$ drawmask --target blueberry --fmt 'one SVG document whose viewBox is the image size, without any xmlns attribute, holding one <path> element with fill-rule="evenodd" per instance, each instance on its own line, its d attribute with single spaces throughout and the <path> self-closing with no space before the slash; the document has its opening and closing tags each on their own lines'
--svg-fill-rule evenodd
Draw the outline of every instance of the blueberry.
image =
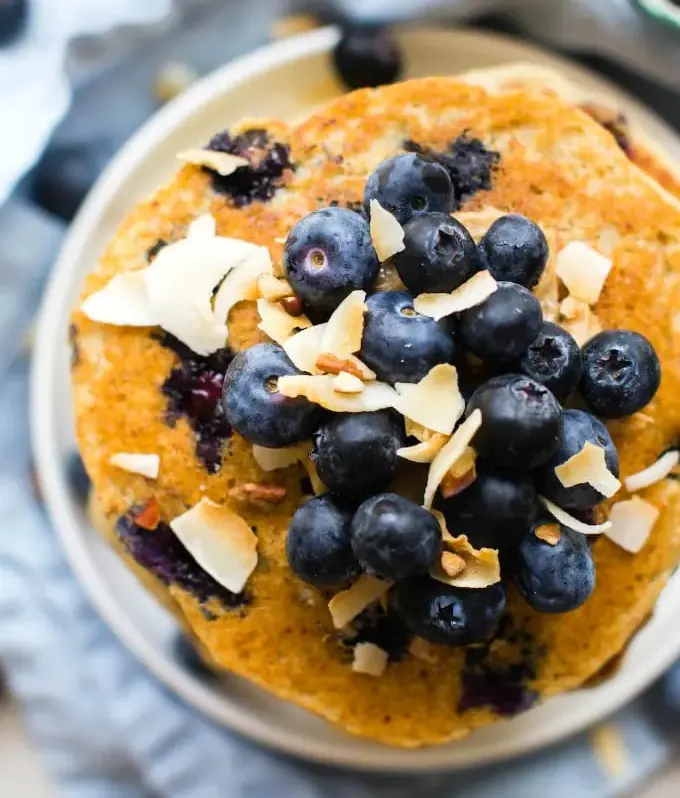
<svg viewBox="0 0 680 798">
<path fill-rule="evenodd" d="M 281 347 L 275 344 L 261 343 L 241 352 L 234 357 L 225 375 L 222 400 L 227 420 L 244 438 L 253 443 L 272 448 L 288 446 L 308 439 L 318 426 L 322 418 L 321 408 L 302 397 L 293 399 L 285 397 L 276 390 L 277 377 L 302 374 L 289 359 Z"/>
<path fill-rule="evenodd" d="M 536 611 L 547 613 L 559 613 L 571 611 L 582 605 L 592 593 L 595 585 L 595 569 L 590 547 L 585 536 L 559 524 L 560 540 L 553 545 L 537 537 L 535 533 L 537 527 L 546 524 L 555 525 L 554 519 L 538 520 L 526 534 L 520 545 L 515 569 L 515 580 L 520 593 L 528 604 Z"/>
<path fill-rule="evenodd" d="M 478 263 L 475 243 L 465 227 L 447 214 L 436 212 L 416 216 L 404 226 L 404 250 L 396 254 L 391 260 L 405 285 L 414 294 L 426 292 L 450 292 L 470 278 L 478 269 Z"/>
<path fill-rule="evenodd" d="M 480 260 L 497 280 L 513 282 L 531 288 L 538 283 L 547 263 L 549 250 L 547 241 L 543 232 L 533 221 L 521 215 L 509 214 L 498 219 L 493 223 L 479 242 Z"/>
<path fill-rule="evenodd" d="M 333 52 L 333 63 L 343 82 L 351 89 L 358 89 L 364 87 L 374 87 L 392 83 L 399 78 L 402 68 L 402 56 L 398 45 L 387 30 L 378 26 L 347 26 L 343 31 L 340 39 Z"/>
<path fill-rule="evenodd" d="M 334 415 L 331 419 L 320 427 L 314 438 L 314 448 L 311 455 L 321 479 L 331 492 L 353 499 L 362 499 L 386 489 L 396 477 L 398 464 L 397 450 L 403 445 L 403 435 L 400 425 L 392 414 L 386 411 Z"/>
<path fill-rule="evenodd" d="M 475 548 L 487 547 L 501 549 L 509 549 L 517 546 L 530 524 L 536 508 L 536 495 L 530 475 L 518 469 L 500 469 L 484 461 L 477 463 L 477 475 L 475 481 L 467 488 L 451 498 L 438 497 L 436 507 L 443 512 L 449 529 L 458 534 L 465 534 Z"/>
<path fill-rule="evenodd" d="M 28 0 L 2 0 L 0 3 L 0 47 L 10 44 L 19 36 L 25 26 L 28 13 Z"/>
<path fill-rule="evenodd" d="M 540 332 L 543 321 L 541 306 L 536 297 L 527 289 L 515 283 L 502 281 L 497 284 L 497 289 L 482 303 L 466 310 L 461 314 L 459 328 L 462 339 L 467 348 L 481 359 L 499 362 L 511 361 L 519 357 L 524 353 Z"/>
<path fill-rule="evenodd" d="M 360 357 L 377 375 L 380 380 L 391 382 L 417 382 L 437 364 L 453 362 L 455 348 L 451 325 L 447 320 L 436 321 L 415 311 L 413 307 L 413 298 L 407 291 L 388 291 L 375 294 L 367 298 L 364 328 Z"/>
<path fill-rule="evenodd" d="M 369 498 L 357 509 L 351 524 L 351 538 L 353 550 L 364 571 L 391 581 L 426 573 L 439 561 L 442 549 L 441 528 L 433 515 L 421 506 L 397 494 L 383 493 Z"/>
<path fill-rule="evenodd" d="M 579 410 L 564 410 L 563 415 L 563 423 L 558 445 L 551 458 L 535 471 L 535 479 L 539 492 L 559 506 L 571 510 L 590 510 L 606 498 L 589 484 L 578 484 L 569 488 L 564 487 L 557 477 L 554 469 L 579 452 L 587 441 L 605 450 L 605 461 L 609 470 L 617 477 L 619 473 L 618 453 L 607 429 L 603 423 L 589 413 Z"/>
<path fill-rule="evenodd" d="M 360 574 L 360 567 L 352 551 L 350 533 L 352 514 L 351 510 L 340 505 L 329 494 L 312 497 L 298 508 L 289 525 L 286 541 L 286 553 L 289 564 L 294 573 L 305 582 L 322 587 L 342 584 Z"/>
<path fill-rule="evenodd" d="M 561 326 L 545 320 L 538 335 L 514 366 L 514 370 L 532 378 L 546 387 L 561 401 L 565 400 L 577 386 L 582 372 L 582 361 L 580 349 L 574 338 Z"/>
<path fill-rule="evenodd" d="M 452 645 L 466 645 L 485 640 L 493 634 L 505 609 L 506 594 L 501 582 L 483 589 L 456 588 L 438 582 L 427 576 L 420 576 L 399 582 L 391 592 L 392 605 L 413 633 L 435 644 Z"/>
<path fill-rule="evenodd" d="M 597 415 L 607 418 L 621 418 L 632 414 L 642 409 L 651 401 L 659 387 L 661 375 L 661 367 L 657 354 L 649 341 L 639 333 L 625 330 L 607 330 L 596 335 L 583 346 L 583 373 L 580 385 L 580 390 L 586 402 Z"/>
<path fill-rule="evenodd" d="M 391 212 L 402 225 L 418 214 L 437 212 L 448 214 L 453 210 L 454 196 L 452 182 L 446 169 L 435 161 L 414 153 L 407 153 L 395 156 L 382 162 L 369 176 L 365 184 L 364 201 L 366 212 L 370 214 L 370 199 L 376 199 L 382 207 Z"/>
<path fill-rule="evenodd" d="M 362 216 L 348 209 L 339 207 L 330 207 L 312 212 L 295 224 L 290 232 L 284 248 L 284 265 L 288 279 L 297 296 L 314 308 L 332 311 L 353 290 L 370 288 L 378 273 L 379 264 L 372 243 L 368 224 Z"/>
<path fill-rule="evenodd" d="M 467 406 L 467 415 L 478 408 L 482 415 L 482 424 L 473 441 L 473 445 L 479 455 L 501 466 L 526 469 L 537 466 L 549 459 L 557 447 L 562 424 L 562 411 L 560 405 L 549 390 L 536 381 L 522 375 L 507 374 L 494 377 L 483 384 L 474 392 Z"/>
</svg>

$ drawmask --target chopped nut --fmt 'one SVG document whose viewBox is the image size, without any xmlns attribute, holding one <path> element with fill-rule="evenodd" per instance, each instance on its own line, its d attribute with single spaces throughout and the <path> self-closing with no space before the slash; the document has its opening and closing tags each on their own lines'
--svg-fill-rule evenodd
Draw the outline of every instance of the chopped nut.
<svg viewBox="0 0 680 798">
<path fill-rule="evenodd" d="M 348 359 L 342 360 L 329 353 L 323 353 L 316 359 L 316 368 L 323 372 L 331 374 L 339 374 L 343 372 L 347 373 L 361 379 L 363 376 L 361 371 L 355 363 Z"/>
<path fill-rule="evenodd" d="M 160 521 L 160 506 L 155 496 L 152 496 L 145 504 L 134 520 L 136 525 L 144 529 L 152 531 L 157 527 Z"/>
<path fill-rule="evenodd" d="M 257 286 L 260 296 L 270 301 L 275 301 L 287 298 L 293 298 L 293 290 L 287 281 L 283 279 L 275 277 L 271 274 L 263 273 L 257 279 Z M 286 309 L 290 315 L 296 315 L 291 313 Z"/>
<path fill-rule="evenodd" d="M 280 304 L 285 311 L 291 316 L 298 317 L 303 314 L 303 308 L 301 300 L 295 296 L 288 296 L 280 299 Z"/>
<path fill-rule="evenodd" d="M 556 545 L 560 540 L 561 536 L 559 524 L 542 524 L 536 528 L 535 533 L 536 537 L 552 546 Z"/>
<path fill-rule="evenodd" d="M 460 493 L 471 485 L 476 480 L 476 468 L 474 464 L 464 473 L 460 475 L 454 475 L 451 470 L 447 473 L 440 484 L 439 489 L 443 498 L 448 499 Z"/>
<path fill-rule="evenodd" d="M 441 554 L 441 568 L 448 577 L 453 578 L 459 575 L 466 568 L 466 563 L 463 557 L 453 552 L 446 551 Z"/>
<path fill-rule="evenodd" d="M 477 589 L 489 586 L 500 581 L 501 575 L 499 555 L 498 550 L 487 548 L 475 549 L 464 534 L 453 538 L 448 532 L 443 533 L 443 541 L 445 552 L 456 556 L 463 560 L 464 566 L 461 570 L 451 576 L 444 570 L 444 556 L 430 574 L 437 581 L 456 587 L 471 589 Z M 436 515 L 437 519 L 441 523 L 441 517 Z"/>
<path fill-rule="evenodd" d="M 480 427 L 482 423 L 482 415 L 480 409 L 475 409 L 470 415 L 460 426 L 446 444 L 440 451 L 432 462 L 429 469 L 423 504 L 426 509 L 430 509 L 437 490 L 442 480 L 460 458 L 464 456 L 466 450 Z"/>
<path fill-rule="evenodd" d="M 338 374 L 334 379 L 333 383 L 334 391 L 347 394 L 354 394 L 361 393 L 365 387 L 365 383 L 360 379 L 353 375 L 343 371 Z"/>
<path fill-rule="evenodd" d="M 284 501 L 286 497 L 286 488 L 282 486 L 269 484 L 255 483 L 242 483 L 230 489 L 228 492 L 229 497 L 237 501 L 248 504 L 267 509 Z"/>
</svg>

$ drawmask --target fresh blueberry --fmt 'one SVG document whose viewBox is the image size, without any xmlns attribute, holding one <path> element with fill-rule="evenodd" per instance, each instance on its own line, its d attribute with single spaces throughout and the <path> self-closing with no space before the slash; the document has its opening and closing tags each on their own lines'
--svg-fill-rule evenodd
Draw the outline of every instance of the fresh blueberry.
<svg viewBox="0 0 680 798">
<path fill-rule="evenodd" d="M 501 582 L 483 589 L 455 588 L 436 581 L 428 576 L 418 576 L 398 583 L 391 592 L 392 605 L 413 633 L 435 644 L 452 645 L 467 645 L 485 640 L 493 634 L 505 609 L 506 594 Z"/>
<path fill-rule="evenodd" d="M 392 83 L 399 78 L 402 68 L 402 56 L 398 45 L 387 29 L 375 26 L 352 26 L 344 28 L 340 39 L 333 52 L 333 63 L 342 80 L 350 90 L 366 87 L 375 87 Z"/>
<path fill-rule="evenodd" d="M 595 416 L 580 410 L 564 410 L 563 415 L 563 423 L 558 445 L 551 458 L 536 470 L 535 479 L 539 492 L 559 506 L 571 510 L 590 510 L 606 498 L 589 484 L 579 484 L 566 488 L 556 476 L 555 469 L 580 451 L 587 442 L 604 449 L 606 466 L 617 478 L 619 473 L 619 462 L 617 450 L 606 427 Z"/>
<path fill-rule="evenodd" d="M 439 561 L 442 549 L 441 528 L 433 515 L 421 506 L 397 494 L 383 493 L 369 498 L 357 509 L 351 524 L 351 538 L 353 551 L 364 571 L 391 581 L 426 573 Z"/>
<path fill-rule="evenodd" d="M 449 530 L 455 530 L 455 534 L 465 534 L 475 548 L 487 547 L 501 549 L 510 549 L 517 545 L 529 526 L 536 508 L 536 493 L 530 476 L 519 469 L 501 469 L 481 460 L 477 464 L 476 480 L 468 487 L 451 498 L 438 497 L 436 507 L 444 513 Z"/>
<path fill-rule="evenodd" d="M 541 306 L 536 297 L 527 289 L 517 283 L 500 281 L 497 285 L 497 289 L 482 303 L 466 310 L 461 314 L 459 328 L 462 339 L 466 347 L 481 359 L 499 362 L 507 362 L 520 357 L 539 334 L 543 321 Z"/>
<path fill-rule="evenodd" d="M 479 243 L 480 260 L 497 280 L 513 282 L 531 288 L 538 283 L 547 263 L 549 250 L 547 240 L 541 228 L 528 218 L 517 214 L 508 214 L 496 220 L 489 228 Z"/>
<path fill-rule="evenodd" d="M 552 322 L 544 321 L 540 332 L 522 356 L 514 365 L 513 370 L 532 378 L 546 387 L 555 395 L 558 400 L 563 401 L 571 394 L 578 384 L 582 370 L 582 361 L 580 349 L 574 338 L 563 328 Z"/>
<path fill-rule="evenodd" d="M 330 312 L 353 290 L 370 288 L 377 275 L 379 264 L 371 239 L 368 223 L 358 214 L 346 208 L 328 207 L 311 213 L 297 222 L 290 232 L 284 248 L 284 265 L 288 279 L 297 296 L 312 307 Z"/>
<path fill-rule="evenodd" d="M 546 524 L 555 525 L 554 519 L 536 521 L 521 542 L 515 567 L 515 580 L 520 593 L 528 604 L 536 611 L 546 613 L 561 613 L 573 610 L 580 606 L 590 597 L 595 585 L 595 569 L 590 547 L 585 536 L 559 524 L 559 541 L 553 545 L 536 536 L 537 527 Z"/>
<path fill-rule="evenodd" d="M 626 330 L 607 330 L 596 335 L 583 346 L 583 371 L 580 387 L 583 397 L 592 410 L 599 416 L 607 418 L 620 418 L 631 415 L 645 407 L 653 398 L 659 387 L 661 376 L 661 367 L 657 354 L 649 341 L 638 333 Z"/>
<path fill-rule="evenodd" d="M 403 444 L 403 432 L 395 417 L 388 411 L 337 414 L 319 428 L 314 438 L 314 448 L 311 456 L 320 478 L 332 493 L 352 499 L 362 499 L 385 490 L 393 481 L 397 474 L 398 462 L 397 451 Z"/>
<path fill-rule="evenodd" d="M 387 291 L 374 294 L 367 298 L 364 328 L 360 357 L 377 375 L 379 379 L 390 383 L 399 382 L 419 382 L 436 364 L 453 362 L 455 348 L 451 326 L 447 320 L 436 321 L 415 311 L 413 307 L 413 298 L 407 291 Z"/>
<path fill-rule="evenodd" d="M 9 44 L 15 41 L 25 26 L 28 13 L 28 0 L 0 0 L 0 48 Z"/>
<path fill-rule="evenodd" d="M 351 510 L 341 506 L 327 494 L 309 499 L 297 509 L 289 526 L 286 541 L 286 553 L 289 564 L 294 573 L 305 582 L 322 587 L 342 584 L 360 574 L 360 567 L 352 551 L 350 536 Z"/>
<path fill-rule="evenodd" d="M 549 459 L 557 447 L 562 424 L 562 409 L 552 393 L 538 382 L 522 375 L 508 374 L 494 377 L 483 384 L 474 392 L 468 403 L 466 412 L 469 416 L 474 409 L 480 409 L 482 416 L 482 424 L 473 441 L 474 447 L 479 455 L 501 466 L 526 469 L 537 466 Z"/>
<path fill-rule="evenodd" d="M 364 201 L 366 212 L 370 214 L 370 200 L 375 199 L 403 225 L 415 215 L 419 214 L 437 212 L 448 214 L 452 212 L 454 199 L 452 182 L 446 169 L 437 162 L 414 153 L 405 153 L 393 157 L 382 162 L 369 176 L 365 184 Z"/>
<path fill-rule="evenodd" d="M 288 446 L 309 439 L 322 420 L 322 412 L 319 406 L 311 403 L 303 397 L 292 399 L 284 396 L 277 391 L 276 381 L 278 377 L 302 374 L 289 359 L 282 348 L 275 344 L 261 343 L 241 352 L 234 357 L 225 375 L 222 400 L 227 419 L 234 429 L 250 442 L 272 448 Z"/>
<path fill-rule="evenodd" d="M 478 263 L 475 242 L 463 225 L 447 214 L 436 212 L 416 216 L 404 226 L 404 249 L 391 259 L 402 281 L 413 294 L 428 292 L 450 292 L 470 278 L 478 269 Z"/>
</svg>

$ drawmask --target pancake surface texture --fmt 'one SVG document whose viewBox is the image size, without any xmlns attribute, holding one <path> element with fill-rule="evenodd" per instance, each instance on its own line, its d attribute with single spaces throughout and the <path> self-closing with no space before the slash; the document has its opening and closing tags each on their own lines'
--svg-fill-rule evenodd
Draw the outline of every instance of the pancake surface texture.
<svg viewBox="0 0 680 798">
<path fill-rule="evenodd" d="M 652 611 L 657 597 L 680 558 L 680 482 L 668 478 L 640 494 L 662 511 L 649 539 L 639 554 L 628 554 L 603 536 L 593 539 L 598 584 L 588 603 L 569 614 L 553 616 L 534 613 L 510 587 L 507 616 L 494 642 L 469 649 L 426 646 L 414 655 L 402 633 L 384 618 L 366 634 L 391 654 L 387 670 L 378 678 L 352 672 L 352 646 L 334 630 L 327 606 L 328 596 L 302 583 L 290 572 L 284 551 L 288 521 L 304 496 L 304 473 L 299 465 L 264 473 L 253 459 L 251 445 L 229 430 L 225 420 L 196 410 L 193 400 L 213 394 L 229 355 L 200 358 L 159 338 L 158 329 L 111 326 L 92 322 L 77 308 L 73 317 L 75 409 L 79 444 L 111 542 L 185 623 L 217 663 L 278 695 L 318 713 L 352 733 L 397 746 L 414 747 L 460 738 L 477 728 L 585 683 L 615 657 Z M 624 156 L 610 135 L 585 114 L 557 98 L 532 91 L 496 90 L 438 77 L 353 93 L 337 100 L 296 127 L 269 121 L 256 125 L 267 131 L 263 172 L 287 150 L 294 169 L 275 170 L 273 183 L 264 175 L 238 187 L 194 165 L 185 166 L 168 186 L 130 212 L 84 287 L 81 301 L 121 272 L 146 268 L 148 250 L 184 237 L 189 222 L 208 212 L 216 219 L 218 233 L 267 247 L 280 274 L 284 238 L 294 223 L 314 209 L 334 203 L 353 206 L 362 199 L 365 177 L 384 159 L 402 151 L 407 141 L 442 153 L 459 142 L 461 213 L 490 209 L 527 215 L 544 229 L 553 254 L 570 241 L 582 241 L 611 258 L 614 264 L 595 310 L 602 327 L 635 329 L 650 338 L 663 365 L 661 389 L 646 410 L 609 426 L 620 453 L 622 478 L 648 466 L 680 439 L 680 205 Z M 139 568 L 112 532 L 117 521 L 155 496 L 165 523 L 207 497 L 244 515 L 257 533 L 259 560 L 240 601 L 169 566 L 165 580 Z M 265 339 L 252 304 L 243 303 L 230 313 L 230 344 L 237 349 Z M 116 452 L 153 452 L 160 456 L 160 473 L 155 481 L 111 466 L 108 459 Z M 487 168 L 465 149 L 470 136 L 481 139 L 487 151 L 500 153 L 486 189 L 476 170 Z M 286 488 L 280 503 L 268 509 L 243 499 L 251 484 Z M 179 544 L 164 523 L 153 534 L 163 535 L 174 553 Z M 150 561 L 140 549 L 138 563 Z"/>
</svg>

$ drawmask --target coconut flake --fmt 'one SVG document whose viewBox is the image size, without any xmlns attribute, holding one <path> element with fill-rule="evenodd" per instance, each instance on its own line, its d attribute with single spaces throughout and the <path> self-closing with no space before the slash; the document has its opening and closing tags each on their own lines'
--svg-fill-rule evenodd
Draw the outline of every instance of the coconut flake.
<svg viewBox="0 0 680 798">
<path fill-rule="evenodd" d="M 326 323 L 300 330 L 282 345 L 287 355 L 298 369 L 312 375 L 318 375 L 325 372 L 319 365 L 319 360 L 325 354 L 322 348 L 322 342 L 327 327 Z M 363 381 L 374 381 L 377 375 L 355 356 L 351 355 L 343 359 L 348 361 L 353 373 L 360 375 Z"/>
<path fill-rule="evenodd" d="M 198 217 L 189 224 L 187 230 L 186 238 L 197 237 L 209 238 L 217 236 L 217 227 L 215 218 L 209 213 Z"/>
<path fill-rule="evenodd" d="M 407 436 L 414 437 L 421 442 L 427 441 L 437 433 L 427 427 L 416 422 L 405 416 L 404 421 L 405 433 Z"/>
<path fill-rule="evenodd" d="M 254 459 L 260 468 L 265 471 L 271 471 L 286 468 L 298 462 L 302 461 L 309 456 L 312 447 L 312 443 L 303 443 L 293 446 L 278 448 L 269 448 L 253 444 L 252 451 Z"/>
<path fill-rule="evenodd" d="M 404 240 L 404 230 L 394 215 L 380 205 L 377 199 L 370 199 L 370 232 L 373 245 L 381 263 L 405 249 Z"/>
<path fill-rule="evenodd" d="M 158 454 L 144 454 L 119 452 L 112 455 L 109 459 L 109 464 L 126 471 L 130 473 L 139 474 L 150 479 L 155 479 L 158 477 L 160 465 L 160 458 Z"/>
<path fill-rule="evenodd" d="M 347 394 L 357 394 L 362 392 L 365 387 L 365 383 L 360 379 L 354 375 L 346 372 L 341 372 L 333 378 L 333 387 L 336 392 Z"/>
<path fill-rule="evenodd" d="M 296 330 L 308 328 L 313 326 L 306 316 L 293 316 L 289 314 L 278 304 L 269 302 L 264 299 L 257 299 L 257 309 L 261 320 L 257 327 L 278 344 L 283 345 Z"/>
<path fill-rule="evenodd" d="M 158 323 L 156 317 L 151 308 L 143 274 L 145 270 L 120 273 L 113 277 L 103 288 L 87 297 L 81 306 L 83 313 L 92 320 L 100 323 L 124 326 L 154 326 Z"/>
<path fill-rule="evenodd" d="M 501 571 L 498 550 L 487 548 L 475 549 L 464 534 L 453 538 L 449 535 L 444 537 L 445 554 L 450 553 L 462 559 L 464 564 L 457 574 L 451 576 L 447 574 L 441 562 L 431 571 L 431 576 L 438 581 L 448 585 L 460 588 L 480 589 L 498 583 L 501 578 Z"/>
<path fill-rule="evenodd" d="M 377 677 L 381 676 L 384 672 L 387 666 L 388 660 L 388 653 L 376 645 L 369 642 L 359 642 L 354 647 L 352 669 L 355 672 Z"/>
<path fill-rule="evenodd" d="M 194 507 L 171 521 L 170 526 L 181 542 L 201 567 L 220 584 L 234 593 L 240 593 L 257 565 L 257 539 L 245 519 L 227 507 L 215 503 L 204 497 Z"/>
<path fill-rule="evenodd" d="M 643 470 L 627 477 L 624 481 L 624 485 L 629 492 L 635 492 L 652 485 L 666 478 L 675 468 L 680 460 L 680 450 L 670 450 L 661 456 L 655 463 Z"/>
<path fill-rule="evenodd" d="M 397 450 L 397 455 L 402 458 L 417 463 L 431 463 L 435 457 L 447 442 L 450 437 L 439 433 L 434 433 L 428 440 L 420 442 L 417 444 L 407 447 L 403 447 Z"/>
<path fill-rule="evenodd" d="M 579 452 L 575 454 L 562 464 L 554 468 L 555 476 L 565 488 L 570 488 L 580 484 L 588 484 L 608 499 L 620 490 L 621 483 L 607 467 L 604 448 L 587 441 Z"/>
<path fill-rule="evenodd" d="M 604 534 L 617 545 L 630 553 L 637 553 L 643 548 L 659 516 L 659 511 L 656 506 L 634 495 L 631 499 L 614 503 L 611 508 L 609 516 L 610 527 Z"/>
<path fill-rule="evenodd" d="M 191 148 L 178 154 L 177 158 L 184 163 L 205 167 L 215 172 L 224 177 L 231 175 L 236 169 L 250 166 L 250 162 L 245 158 L 224 152 L 217 151 L 199 148 Z"/>
<path fill-rule="evenodd" d="M 335 376 L 327 375 L 315 376 L 301 375 L 297 376 L 283 376 L 278 379 L 278 390 L 281 394 L 290 398 L 305 397 L 310 401 L 334 412 L 369 412 L 394 407 L 398 394 L 388 385 L 377 381 L 366 384 L 364 390 L 359 394 L 342 394 L 337 392 L 334 387 Z"/>
<path fill-rule="evenodd" d="M 271 302 L 274 302 L 293 295 L 293 291 L 289 283 L 284 279 L 276 277 L 271 273 L 265 273 L 258 276 L 257 287 L 261 297 Z"/>
<path fill-rule="evenodd" d="M 394 408 L 404 416 L 441 434 L 450 435 L 465 409 L 465 403 L 458 386 L 458 376 L 456 368 L 449 364 L 437 364 L 417 383 L 396 383 L 395 388 L 399 395 Z"/>
<path fill-rule="evenodd" d="M 328 606 L 335 628 L 341 629 L 347 625 L 365 609 L 388 592 L 391 585 L 372 576 L 364 574 L 349 588 L 338 593 L 329 601 Z"/>
<path fill-rule="evenodd" d="M 552 516 L 563 525 L 573 530 L 586 535 L 592 535 L 604 533 L 611 528 L 611 522 L 607 521 L 601 524 L 596 524 L 590 525 L 577 519 L 545 497 L 539 496 L 541 502 Z"/>
<path fill-rule="evenodd" d="M 231 270 L 223 280 L 215 296 L 214 305 L 214 316 L 216 323 L 226 326 L 231 309 L 241 301 L 255 301 L 259 295 L 258 281 L 261 274 L 259 270 L 259 264 L 244 264 Z"/>
<path fill-rule="evenodd" d="M 470 415 L 460 426 L 446 444 L 435 457 L 430 466 L 425 490 L 423 506 L 427 509 L 431 508 L 437 489 L 446 474 L 463 454 L 482 424 L 482 415 L 480 409 L 475 409 Z"/>
<path fill-rule="evenodd" d="M 497 290 L 497 282 L 488 270 L 478 272 L 451 293 L 422 293 L 414 299 L 414 308 L 417 312 L 437 320 L 449 315 L 460 312 L 483 303 Z"/>
<path fill-rule="evenodd" d="M 612 267 L 612 261 L 599 253 L 583 242 L 573 240 L 557 253 L 555 267 L 557 275 L 574 298 L 593 305 L 598 301 L 608 275 Z"/>
<path fill-rule="evenodd" d="M 301 462 L 304 468 L 310 481 L 314 495 L 319 496 L 328 492 L 328 489 L 319 476 L 316 466 L 309 454 L 301 460 Z"/>
<path fill-rule="evenodd" d="M 357 290 L 350 293 L 335 310 L 325 326 L 321 342 L 321 352 L 331 354 L 340 359 L 346 359 L 360 349 L 363 335 L 366 291 Z"/>
<path fill-rule="evenodd" d="M 602 331 L 602 325 L 596 315 L 588 304 L 569 295 L 560 303 L 559 310 L 561 317 L 560 323 L 572 336 L 581 347 L 595 335 Z"/>
</svg>

